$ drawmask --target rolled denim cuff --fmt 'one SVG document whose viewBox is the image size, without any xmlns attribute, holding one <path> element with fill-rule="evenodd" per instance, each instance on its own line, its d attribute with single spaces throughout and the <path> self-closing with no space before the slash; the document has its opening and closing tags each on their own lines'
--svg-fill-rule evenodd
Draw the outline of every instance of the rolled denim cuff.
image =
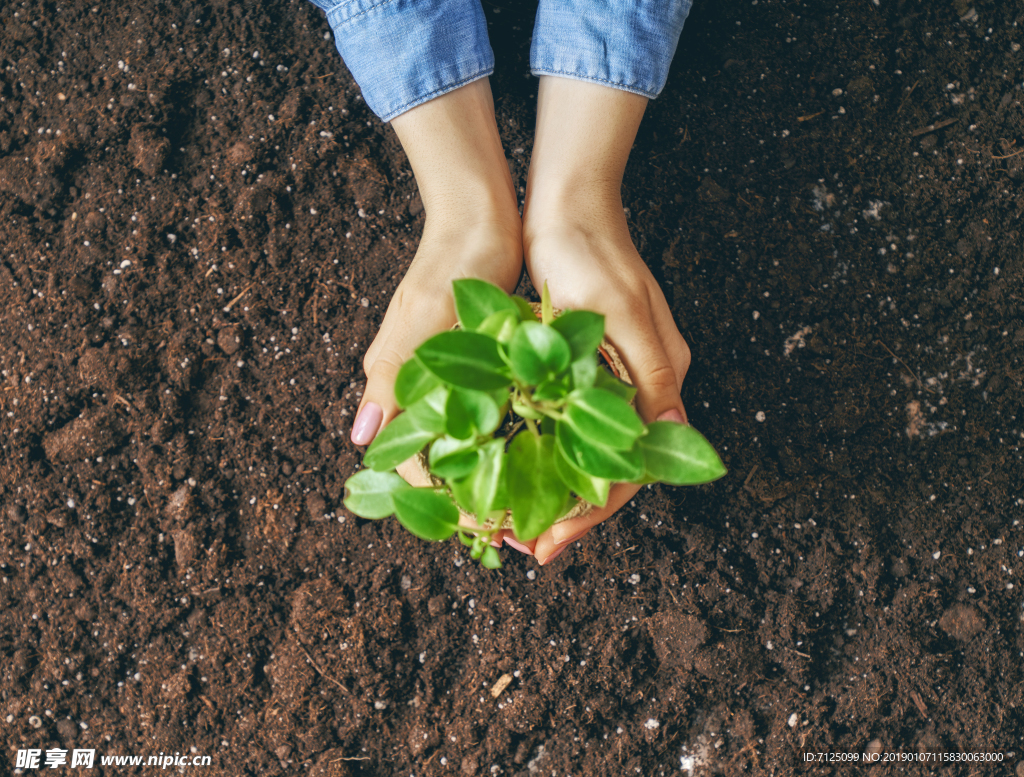
<svg viewBox="0 0 1024 777">
<path fill-rule="evenodd" d="M 539 0 L 531 49 L 531 70 L 534 75 L 554 75 L 599 83 L 654 98 L 662 91 L 692 0 Z"/>
<path fill-rule="evenodd" d="M 385 122 L 414 107 L 493 72 L 494 58 L 487 36 L 486 22 L 479 0 L 311 0 L 327 13 L 327 19 L 334 32 L 336 47 L 362 92 L 363 98 L 372 111 Z"/>
</svg>

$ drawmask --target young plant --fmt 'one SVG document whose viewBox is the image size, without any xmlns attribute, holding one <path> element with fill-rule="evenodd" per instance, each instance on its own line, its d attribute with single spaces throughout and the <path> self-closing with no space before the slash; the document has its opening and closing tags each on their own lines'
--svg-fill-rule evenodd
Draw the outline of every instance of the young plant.
<svg viewBox="0 0 1024 777">
<path fill-rule="evenodd" d="M 499 556 L 488 540 L 509 513 L 516 537 L 523 542 L 537 537 L 582 501 L 604 507 L 612 482 L 695 485 L 724 476 L 726 470 L 711 444 L 691 426 L 659 420 L 645 425 L 631 404 L 636 389 L 599 366 L 598 351 L 604 336 L 604 316 L 588 311 L 569 311 L 555 318 L 545 284 L 539 321 L 530 303 L 482 280 L 454 281 L 454 299 L 460 327 L 429 338 L 398 371 L 394 392 L 402 412 L 379 433 L 364 455 L 364 469 L 347 479 L 345 506 L 360 517 L 378 519 L 393 515 L 415 536 L 441 542 L 456 533 L 477 560 L 490 569 L 500 567 Z M 434 487 L 412 487 L 394 469 L 416 454 L 424 455 Z M 476 518 L 477 528 L 469 530 L 459 526 L 460 511 Z"/>
</svg>

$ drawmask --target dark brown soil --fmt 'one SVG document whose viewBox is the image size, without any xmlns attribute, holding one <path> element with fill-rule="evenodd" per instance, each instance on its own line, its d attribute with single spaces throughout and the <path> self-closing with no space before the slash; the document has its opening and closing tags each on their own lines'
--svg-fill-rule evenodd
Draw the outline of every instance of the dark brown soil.
<svg viewBox="0 0 1024 777">
<path fill-rule="evenodd" d="M 1015 2 L 697 0 L 665 91 L 649 108 L 628 170 L 624 197 L 638 246 L 662 284 L 695 357 L 683 394 L 692 421 L 720 448 L 731 475 L 708 488 L 644 490 L 631 506 L 545 569 L 510 551 L 500 573 L 477 569 L 459 545 L 425 545 L 388 521 L 366 522 L 343 511 L 343 484 L 361 455 L 346 439 L 362 385 L 361 357 L 415 248 L 424 216 L 396 136 L 370 114 L 331 44 L 322 13 L 306 2 L 177 4 L 145 1 L 131 4 L 7 3 L 0 8 L 0 722 L 6 771 L 20 748 L 94 748 L 101 755 L 177 752 L 212 756 L 212 766 L 184 772 L 222 775 L 486 775 L 849 774 L 865 767 L 803 760 L 816 753 L 999 753 L 1003 764 L 878 763 L 871 774 L 1009 775 L 1024 757 L 1024 407 L 1024 259 L 1021 255 L 1024 163 L 1024 7 Z M 520 185 L 527 170 L 536 81 L 527 76 L 531 6 L 488 4 L 498 70 L 492 81 L 510 164 Z M 95 774 L 154 773 L 154 769 L 97 766 Z M 496 700 L 489 691 L 505 673 L 513 679 Z"/>
</svg>

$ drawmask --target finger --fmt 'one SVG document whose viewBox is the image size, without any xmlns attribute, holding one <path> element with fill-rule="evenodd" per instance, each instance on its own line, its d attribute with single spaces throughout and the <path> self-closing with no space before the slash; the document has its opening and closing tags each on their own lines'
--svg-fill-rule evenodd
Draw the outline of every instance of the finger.
<svg viewBox="0 0 1024 777">
<path fill-rule="evenodd" d="M 369 445 L 382 427 L 396 415 L 399 409 L 395 400 L 393 390 L 395 379 L 402 362 L 401 357 L 389 346 L 385 351 L 380 352 L 376 360 L 363 366 L 367 376 L 366 387 L 352 428 L 351 439 L 355 445 Z"/>
<path fill-rule="evenodd" d="M 537 538 L 534 548 L 534 554 L 542 565 L 551 560 L 579 535 L 588 531 L 608 518 L 634 497 L 639 490 L 639 484 L 619 483 L 612 486 L 605 507 L 595 508 L 591 513 L 559 523 Z"/>
<path fill-rule="evenodd" d="M 447 304 L 429 304 L 424 300 L 399 305 L 389 310 L 379 334 L 364 358 L 364 371 L 367 376 L 367 382 L 351 435 L 352 442 L 358 445 L 368 445 L 382 428 L 399 413 L 399 409 L 393 394 L 395 379 L 401 366 L 425 339 L 452 326 L 455 321 L 454 305 L 449 298 Z"/>
<path fill-rule="evenodd" d="M 609 323 L 609 337 L 618 350 L 637 390 L 636 404 L 639 413 L 647 424 L 672 411 L 676 411 L 680 419 L 685 418 L 680 394 L 681 380 L 649 316 L 640 319 L 623 317 Z"/>
</svg>

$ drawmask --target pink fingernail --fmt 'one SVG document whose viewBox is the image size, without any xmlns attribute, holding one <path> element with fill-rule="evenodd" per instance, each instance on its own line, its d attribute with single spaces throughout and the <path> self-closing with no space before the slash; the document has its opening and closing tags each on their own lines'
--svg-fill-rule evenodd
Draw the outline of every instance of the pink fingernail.
<svg viewBox="0 0 1024 777">
<path fill-rule="evenodd" d="M 533 551 L 527 546 L 506 536 L 503 541 L 513 548 L 527 555 L 534 555 Z"/>
<path fill-rule="evenodd" d="M 354 424 L 351 436 L 352 443 L 362 446 L 371 444 L 383 420 L 383 409 L 375 403 L 369 401 L 360 411 Z"/>
<path fill-rule="evenodd" d="M 589 529 L 580 532 L 568 538 L 563 539 L 555 541 L 556 546 L 566 545 L 583 537 L 589 532 Z"/>
<path fill-rule="evenodd" d="M 546 565 L 554 560 L 566 550 L 568 546 L 567 545 L 561 547 L 548 557 L 545 561 L 541 562 L 541 565 Z"/>
<path fill-rule="evenodd" d="M 686 422 L 678 409 L 671 409 L 664 412 L 657 417 L 657 421 L 668 421 L 682 424 Z"/>
</svg>

